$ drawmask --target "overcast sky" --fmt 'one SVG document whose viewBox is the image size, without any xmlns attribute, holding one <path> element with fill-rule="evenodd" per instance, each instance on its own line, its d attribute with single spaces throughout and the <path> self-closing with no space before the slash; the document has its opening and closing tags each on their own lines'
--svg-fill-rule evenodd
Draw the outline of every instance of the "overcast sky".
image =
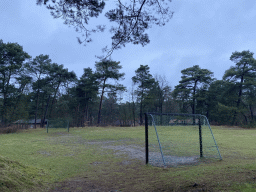
<svg viewBox="0 0 256 192">
<path fill-rule="evenodd" d="M 231 66 L 235 64 L 229 60 L 232 52 L 237 51 L 249 50 L 256 53 L 256 0 L 173 0 L 170 4 L 170 8 L 174 13 L 173 17 L 164 27 L 154 26 L 148 31 L 150 42 L 147 46 L 135 45 L 130 44 L 120 50 L 115 51 L 112 55 L 112 60 L 116 61 L 120 61 L 123 68 L 120 72 L 125 72 L 125 79 L 122 84 L 130 88 L 132 84 L 131 78 L 135 75 L 135 70 L 141 65 L 148 65 L 152 75 L 164 75 L 173 89 L 181 79 L 181 70 L 196 65 L 214 72 L 214 78 L 221 79 L 224 73 Z M 111 45 L 111 35 L 108 31 L 111 25 L 105 17 L 104 14 L 96 20 L 91 21 L 107 25 L 107 30 L 103 33 L 92 35 L 93 42 L 85 46 L 78 44 L 76 37 L 81 35 L 75 32 L 75 28 L 64 25 L 62 19 L 53 19 L 49 11 L 43 6 L 36 6 L 36 0 L 0 0 L 0 38 L 6 43 L 8 42 L 20 44 L 26 52 L 32 56 L 33 58 L 41 54 L 45 54 L 49 55 L 53 62 L 63 65 L 71 71 L 73 70 L 79 78 L 83 72 L 83 68 L 91 67 L 94 70 L 95 61 L 98 61 L 95 55 L 102 55 L 101 49 L 107 45 Z M 115 5 L 114 0 L 107 0 L 104 13 Z"/>
</svg>

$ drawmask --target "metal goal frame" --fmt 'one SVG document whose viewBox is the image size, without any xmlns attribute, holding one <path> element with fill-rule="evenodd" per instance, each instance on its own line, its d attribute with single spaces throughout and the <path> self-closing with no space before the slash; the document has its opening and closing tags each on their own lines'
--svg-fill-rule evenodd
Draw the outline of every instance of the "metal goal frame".
<svg viewBox="0 0 256 192">
<path fill-rule="evenodd" d="M 204 158 L 203 150 L 202 133 L 202 121 L 201 119 L 205 118 L 207 122 L 205 123 L 207 124 L 210 131 L 216 147 L 219 157 L 220 160 L 222 160 L 221 154 L 220 153 L 215 139 L 211 129 L 210 125 L 206 116 L 199 114 L 191 114 L 173 113 L 144 113 L 145 117 L 145 156 L 146 164 L 150 163 L 149 162 L 149 145 L 148 124 L 149 116 L 151 116 L 152 120 L 152 126 L 154 126 L 156 135 L 162 158 L 164 166 L 166 166 L 162 150 L 161 142 L 159 138 L 156 126 L 154 120 L 153 115 L 159 115 L 178 116 L 186 116 L 193 117 L 193 119 L 198 118 L 198 123 L 197 121 L 198 127 L 198 135 L 199 139 L 198 140 L 200 147 L 199 146 L 200 151 L 198 151 L 198 153 L 200 156 L 200 158 Z"/>
</svg>

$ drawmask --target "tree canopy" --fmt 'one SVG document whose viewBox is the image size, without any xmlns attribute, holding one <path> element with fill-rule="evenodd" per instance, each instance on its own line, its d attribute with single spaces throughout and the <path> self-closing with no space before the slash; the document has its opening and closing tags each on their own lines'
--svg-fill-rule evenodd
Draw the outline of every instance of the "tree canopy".
<svg viewBox="0 0 256 192">
<path fill-rule="evenodd" d="M 181 79 L 179 82 L 179 85 L 176 86 L 174 92 L 174 97 L 177 98 L 184 103 L 185 100 L 190 103 L 192 110 L 192 114 L 196 114 L 196 103 L 197 99 L 196 97 L 196 93 L 199 89 L 200 88 L 207 88 L 207 84 L 208 86 L 212 81 L 213 72 L 210 71 L 206 69 L 201 69 L 198 64 L 194 66 L 189 68 L 187 68 L 181 71 L 182 74 Z"/>
<path fill-rule="evenodd" d="M 95 66 L 96 68 L 96 72 L 95 74 L 97 78 L 99 81 L 99 86 L 101 89 L 101 95 L 99 108 L 98 117 L 98 124 L 100 124 L 101 120 L 101 113 L 103 96 L 106 91 L 107 88 L 109 90 L 107 91 L 114 93 L 114 94 L 119 90 L 125 90 L 125 87 L 117 82 L 115 85 L 109 84 L 107 84 L 107 80 L 112 79 L 117 81 L 122 78 L 125 74 L 124 73 L 120 73 L 119 70 L 123 67 L 120 65 L 120 62 L 117 62 L 109 60 L 104 60 L 101 62 L 96 62 Z"/>
<path fill-rule="evenodd" d="M 145 32 L 154 24 L 160 26 L 165 25 L 173 15 L 173 11 L 170 11 L 169 4 L 172 0 L 142 0 L 124 1 L 118 0 L 115 8 L 107 11 L 105 15 L 109 20 L 110 22 L 114 22 L 118 25 L 111 26 L 110 31 L 113 34 L 112 39 L 112 44 L 111 48 L 107 48 L 107 45 L 103 50 L 108 54 L 104 57 L 106 58 L 111 55 L 114 50 L 119 49 L 129 43 L 138 44 L 144 46 L 150 42 L 148 34 Z M 102 12 L 105 7 L 105 4 L 110 2 L 103 0 L 37 0 L 37 5 L 44 5 L 51 11 L 51 15 L 55 18 L 61 18 L 64 20 L 64 24 L 75 27 L 76 31 L 82 33 L 82 40 L 78 37 L 78 42 L 85 45 L 93 40 L 91 38 L 91 33 L 99 32 L 103 32 L 106 27 L 104 24 L 96 26 L 94 29 L 88 29 L 89 19 L 95 17 L 97 18 Z"/>
<path fill-rule="evenodd" d="M 237 52 L 233 52 L 230 58 L 230 60 L 234 62 L 236 64 L 235 66 L 231 66 L 230 69 L 226 70 L 224 76 L 223 75 L 223 80 L 227 81 L 233 84 L 233 89 L 237 90 L 236 91 L 236 99 L 235 104 L 236 102 L 233 118 L 232 124 L 235 124 L 236 119 L 239 112 L 244 113 L 241 109 L 241 104 L 243 96 L 247 96 L 245 95 L 247 92 L 248 96 L 255 93 L 253 92 L 255 92 L 252 86 L 256 86 L 256 61 L 253 57 L 253 53 L 248 50 L 248 51 Z"/>
<path fill-rule="evenodd" d="M 82 77 L 77 77 L 73 71 L 69 71 L 64 65 L 52 62 L 49 56 L 41 54 L 33 58 L 28 55 L 18 43 L 4 43 L 0 39 L 0 128 L 11 126 L 18 123 L 24 124 L 33 122 L 36 128 L 39 122 L 43 128 L 47 119 L 68 119 L 71 127 L 79 127 L 99 125 L 135 126 L 143 123 L 143 113 L 147 112 L 168 113 L 197 113 L 207 116 L 211 124 L 224 125 L 237 125 L 249 127 L 255 127 L 256 101 L 256 61 L 253 57 L 253 53 L 249 51 L 233 52 L 230 58 L 235 64 L 225 71 L 222 80 L 213 79 L 213 73 L 207 69 L 202 69 L 198 64 L 182 70 L 181 80 L 172 92 L 168 81 L 160 74 L 151 75 L 149 65 L 140 65 L 132 78 L 132 87 L 127 94 L 126 89 L 121 83 L 125 74 L 121 72 L 122 67 L 120 62 L 105 59 L 95 63 L 95 69 L 84 68 Z"/>
<path fill-rule="evenodd" d="M 23 73 L 22 72 L 22 67 L 25 60 L 30 58 L 30 56 L 24 50 L 23 52 L 23 47 L 16 43 L 5 43 L 4 44 L 2 40 L 0 40 L 0 92 L 2 99 L 3 97 L 1 108 L 1 114 L 2 118 L 1 119 L 2 125 L 5 125 L 7 122 L 7 114 L 8 108 L 11 104 L 11 100 L 9 99 L 16 90 L 15 82 L 24 83 L 28 80 L 26 76 L 18 76 Z M 14 80 L 16 79 L 17 81 Z"/>
<path fill-rule="evenodd" d="M 136 75 L 132 77 L 132 81 L 136 84 L 138 84 L 138 88 L 137 88 L 136 92 L 140 101 L 140 124 L 144 123 L 143 122 L 143 111 L 145 100 L 146 97 L 150 89 L 151 87 L 152 89 L 154 82 L 155 84 L 155 80 L 150 73 L 149 69 L 150 69 L 148 65 L 140 65 L 140 66 L 135 72 Z"/>
</svg>

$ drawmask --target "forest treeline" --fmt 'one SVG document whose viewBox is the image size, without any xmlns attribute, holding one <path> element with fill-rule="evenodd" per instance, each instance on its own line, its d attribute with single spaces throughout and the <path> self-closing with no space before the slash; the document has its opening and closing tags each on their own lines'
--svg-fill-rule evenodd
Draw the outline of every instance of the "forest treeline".
<svg viewBox="0 0 256 192">
<path fill-rule="evenodd" d="M 213 125 L 235 125 L 251 127 L 255 126 L 256 88 L 256 61 L 253 57 L 253 53 L 249 51 L 233 52 L 229 59 L 235 64 L 225 71 L 222 80 L 216 80 L 210 70 L 201 68 L 197 65 L 181 70 L 182 75 L 178 85 L 172 88 L 167 80 L 160 74 L 154 76 L 150 74 L 150 69 L 148 65 L 140 65 L 132 78 L 133 83 L 129 89 L 120 83 L 126 74 L 119 72 L 122 67 L 120 62 L 105 59 L 95 63 L 95 69 L 84 68 L 82 76 L 78 78 L 74 72 L 70 71 L 61 64 L 53 63 L 48 55 L 40 55 L 33 58 L 23 50 L 22 46 L 16 43 L 5 43 L 0 39 L 0 115 L 1 127 L 7 127 L 16 122 L 24 122 L 40 120 L 42 127 L 47 119 L 68 119 L 71 127 L 79 127 L 97 125 L 128 126 L 134 126 L 143 124 L 144 112 L 175 113 L 189 113 L 205 115 Z M 121 98 L 124 92 L 128 92 L 129 98 L 125 99 Z"/>
</svg>

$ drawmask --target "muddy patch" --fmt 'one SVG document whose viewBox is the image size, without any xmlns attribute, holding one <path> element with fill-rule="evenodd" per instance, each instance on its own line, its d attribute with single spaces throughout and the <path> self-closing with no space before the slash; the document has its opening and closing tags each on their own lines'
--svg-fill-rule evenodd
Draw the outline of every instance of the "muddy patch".
<svg viewBox="0 0 256 192">
<path fill-rule="evenodd" d="M 114 141 L 112 140 L 106 141 L 88 140 L 83 138 L 79 136 L 73 136 L 68 134 L 64 134 L 54 138 L 49 138 L 49 140 L 55 144 L 57 143 L 70 146 L 77 145 L 82 145 L 91 148 L 92 146 L 99 147 L 104 154 L 104 149 L 109 149 L 113 150 L 114 155 L 118 158 L 129 158 L 122 162 L 123 164 L 128 165 L 134 160 L 138 160 L 145 163 L 145 148 L 137 145 L 124 144 L 131 141 L 123 140 Z M 160 152 L 149 152 L 149 164 L 159 167 L 165 167 L 163 166 L 171 167 L 175 167 L 185 165 L 191 165 L 198 164 L 200 158 L 197 156 L 184 157 L 174 156 L 169 156 L 165 155 L 163 160 Z M 45 152 L 40 152 L 41 154 L 50 156 L 52 154 Z M 67 154 L 67 156 L 73 156 L 73 154 Z M 101 163 L 95 163 L 96 165 Z"/>
<path fill-rule="evenodd" d="M 164 157 L 164 161 L 161 155 L 161 153 L 154 152 L 150 152 L 149 155 L 149 164 L 154 165 L 152 166 L 162 167 L 166 166 L 167 167 L 175 167 L 185 165 L 193 165 L 199 163 L 199 157 L 197 156 L 182 157 L 176 156 L 169 156 L 165 155 Z"/>
<path fill-rule="evenodd" d="M 145 158 L 145 154 L 144 149 L 138 146 L 134 145 L 118 145 L 116 146 L 110 145 L 108 146 L 103 146 L 102 148 L 110 149 L 114 150 L 115 155 L 119 156 L 122 155 L 126 155 L 131 159 L 135 159 L 144 160 Z"/>
<path fill-rule="evenodd" d="M 174 156 L 169 156 L 165 155 L 164 158 L 164 162 L 163 160 L 160 152 L 150 152 L 149 155 L 149 164 L 154 165 L 152 166 L 163 167 L 165 166 L 170 167 L 175 167 L 181 165 L 193 165 L 199 163 L 199 157 L 197 156 L 184 157 Z M 102 148 L 110 149 L 114 150 L 114 154 L 119 157 L 123 155 L 129 156 L 127 157 L 131 159 L 136 159 L 141 161 L 145 161 L 145 149 L 141 147 L 134 145 L 118 145 L 114 146 L 111 145 L 107 146 L 103 146 Z M 129 164 L 129 161 L 123 163 L 128 164 Z"/>
<path fill-rule="evenodd" d="M 52 154 L 46 151 L 37 151 L 38 153 L 46 156 L 51 156 Z"/>
</svg>

